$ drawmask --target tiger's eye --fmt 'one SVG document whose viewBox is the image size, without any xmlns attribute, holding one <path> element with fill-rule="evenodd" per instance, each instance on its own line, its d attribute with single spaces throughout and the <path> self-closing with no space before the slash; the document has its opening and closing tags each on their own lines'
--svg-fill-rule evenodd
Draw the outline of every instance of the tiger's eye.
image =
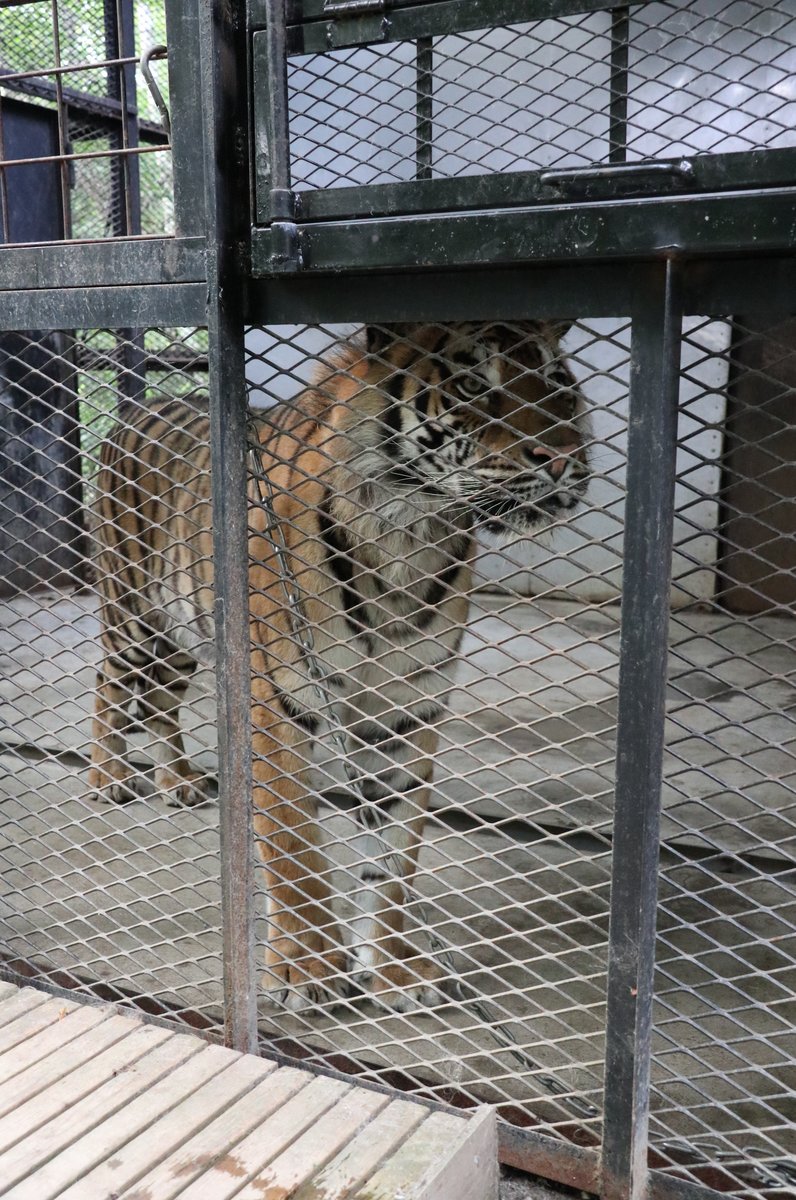
<svg viewBox="0 0 796 1200">
<path fill-rule="evenodd" d="M 470 397 L 474 397 L 481 394 L 485 389 L 485 381 L 480 377 L 476 375 L 465 375 L 456 381 L 456 385 L 459 391 Z"/>
</svg>

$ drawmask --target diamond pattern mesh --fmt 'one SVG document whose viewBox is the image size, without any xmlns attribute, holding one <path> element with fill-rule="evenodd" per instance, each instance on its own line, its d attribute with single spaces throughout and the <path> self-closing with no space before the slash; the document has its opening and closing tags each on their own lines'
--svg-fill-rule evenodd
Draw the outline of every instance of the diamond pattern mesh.
<svg viewBox="0 0 796 1200">
<path fill-rule="evenodd" d="M 796 16 L 788 0 L 730 0 L 726 2 L 672 0 L 632 6 L 627 10 L 588 12 L 546 20 L 430 37 L 431 72 L 419 75 L 418 44 L 409 41 L 353 47 L 316 54 L 298 54 L 290 59 L 290 125 L 294 183 L 297 190 L 401 181 L 416 178 L 421 141 L 434 178 L 529 170 L 582 168 L 619 161 L 640 161 L 794 147 L 792 76 L 796 39 Z M 424 133 L 418 125 L 418 85 L 422 78 L 432 112 Z"/>
<path fill-rule="evenodd" d="M 497 1104 L 504 1119 L 591 1147 L 600 1143 L 623 522 L 629 323 L 604 320 L 571 328 L 563 346 L 580 391 L 591 478 L 581 503 L 560 513 L 553 530 L 530 538 L 481 536 L 455 675 L 433 692 L 447 693 L 417 868 L 406 905 L 406 942 L 442 966 L 429 995 L 374 998 L 365 972 L 350 993 L 301 999 L 270 987 L 276 963 L 264 964 L 269 911 L 258 867 L 257 930 L 261 1047 L 465 1107 L 485 1100 Z M 792 648 L 791 447 L 786 411 L 793 360 L 793 324 L 690 319 L 683 342 L 651 1116 L 653 1163 L 693 1180 L 758 1198 L 792 1182 L 790 1092 L 794 939 L 792 752 L 788 714 Z M 97 803 L 87 778 L 96 669 L 100 660 L 99 567 L 85 565 L 94 530 L 83 506 L 97 500 L 99 448 L 117 421 L 127 428 L 165 402 L 165 425 L 202 410 L 207 366 L 203 331 L 148 330 L 126 335 L 99 330 L 73 335 L 4 335 L 4 389 L 15 424 L 6 442 L 2 515 L 5 593 L 0 602 L 3 664 L 2 951 L 6 973 L 102 996 L 211 1031 L 222 1028 L 221 959 L 213 679 L 205 668 L 194 673 L 180 711 L 188 758 L 204 780 L 202 804 L 171 806 L 153 771 L 165 735 L 147 727 L 146 686 L 128 704 L 125 734 L 139 794 L 126 805 Z M 358 802 L 336 744 L 320 731 L 318 822 L 330 897 L 321 904 L 324 925 L 339 924 L 351 951 L 364 917 L 362 865 L 388 859 L 357 816 Z M 334 342 L 358 330 L 293 326 L 250 330 L 246 343 L 250 401 L 261 422 L 292 410 Z M 304 814 L 297 835 L 308 838 L 315 822 Z"/>
</svg>

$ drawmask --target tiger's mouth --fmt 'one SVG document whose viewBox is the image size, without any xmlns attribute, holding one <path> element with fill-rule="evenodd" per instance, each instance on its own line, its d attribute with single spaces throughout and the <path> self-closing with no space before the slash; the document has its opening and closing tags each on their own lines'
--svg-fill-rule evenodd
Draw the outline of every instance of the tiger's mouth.
<svg viewBox="0 0 796 1200">
<path fill-rule="evenodd" d="M 588 480 L 584 478 L 568 482 L 560 487 L 553 486 L 537 496 L 507 495 L 505 489 L 486 492 L 472 499 L 471 503 L 475 528 L 479 527 L 490 533 L 531 533 L 551 524 L 580 505 L 588 486 Z"/>
</svg>

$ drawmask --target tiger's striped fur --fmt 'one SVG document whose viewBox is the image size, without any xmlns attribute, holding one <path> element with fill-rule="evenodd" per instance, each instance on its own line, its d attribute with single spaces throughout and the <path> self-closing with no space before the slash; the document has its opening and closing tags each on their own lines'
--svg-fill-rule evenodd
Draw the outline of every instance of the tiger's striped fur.
<svg viewBox="0 0 796 1200">
<path fill-rule="evenodd" d="M 255 484 L 249 494 L 255 822 L 269 897 L 268 988 L 291 1006 L 346 992 L 352 972 L 360 986 L 399 1010 L 439 1001 L 442 971 L 403 939 L 403 884 L 415 871 L 445 695 L 451 684 L 467 607 L 473 532 L 478 523 L 529 533 L 567 513 L 586 484 L 581 392 L 560 356 L 556 327 L 528 321 L 518 326 L 467 323 L 368 329 L 368 345 L 341 344 L 315 388 L 257 419 L 260 451 L 294 574 L 345 727 L 349 761 L 360 773 L 365 802 L 356 809 L 368 846 L 360 872 L 353 940 L 344 950 L 320 851 L 315 798 L 320 790 L 348 786 L 296 641 Z M 137 696 L 157 754 L 155 785 L 176 803 L 191 804 L 204 798 L 203 781 L 185 760 L 178 711 L 191 671 L 213 655 L 211 514 L 207 416 L 181 401 L 131 413 L 103 446 L 98 484 L 98 564 L 104 660 L 98 675 L 91 788 L 100 799 L 121 802 L 136 794 L 135 774 L 126 757 L 124 737 L 132 698 Z M 404 878 L 392 878 L 384 867 L 386 842 Z"/>
</svg>

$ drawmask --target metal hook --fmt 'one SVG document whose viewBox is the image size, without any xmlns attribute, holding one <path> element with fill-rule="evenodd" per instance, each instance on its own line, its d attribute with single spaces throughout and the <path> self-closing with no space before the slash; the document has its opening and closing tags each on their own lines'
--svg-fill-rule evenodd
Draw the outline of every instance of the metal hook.
<svg viewBox="0 0 796 1200">
<path fill-rule="evenodd" d="M 168 48 L 163 45 L 155 45 L 147 48 L 142 54 L 140 62 L 140 70 L 147 84 L 150 93 L 160 114 L 164 130 L 170 139 L 171 133 L 170 115 L 162 94 L 151 72 L 150 65 L 151 60 L 162 60 L 168 57 Z"/>
</svg>

